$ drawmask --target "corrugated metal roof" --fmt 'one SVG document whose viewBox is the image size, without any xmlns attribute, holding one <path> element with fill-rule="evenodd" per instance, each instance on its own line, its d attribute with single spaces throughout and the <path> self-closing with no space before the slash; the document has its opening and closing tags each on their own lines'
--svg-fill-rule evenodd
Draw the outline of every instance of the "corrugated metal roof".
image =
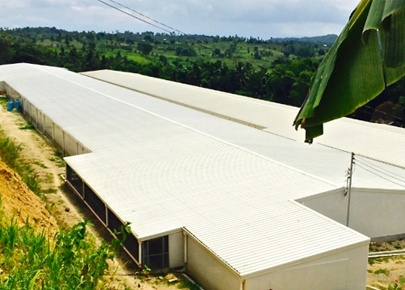
<svg viewBox="0 0 405 290">
<path fill-rule="evenodd" d="M 389 126 L 369 123 L 345 118 L 325 124 L 325 134 L 317 139 L 322 144 L 326 146 L 299 144 L 277 136 L 283 136 L 303 143 L 303 136 L 295 131 L 291 125 L 298 109 L 293 107 L 239 96 L 148 77 L 137 74 L 105 70 L 85 73 L 85 74 L 153 95 L 222 115 L 262 127 L 266 127 L 265 131 L 271 133 L 266 135 L 257 130 L 231 122 L 222 122 L 223 126 L 218 126 L 218 120 L 206 114 L 201 114 L 179 107 L 175 110 L 166 110 L 169 106 L 162 108 L 153 104 L 153 98 L 147 109 L 159 115 L 163 115 L 177 122 L 186 124 L 195 129 L 245 149 L 262 155 L 337 185 L 344 186 L 346 182 L 345 173 L 350 165 L 350 151 L 383 162 L 367 161 L 377 170 L 368 170 L 368 166 L 357 167 L 353 183 L 354 187 L 364 188 L 405 189 L 405 173 L 403 169 L 389 166 L 384 163 L 405 167 L 405 148 L 399 144 L 405 143 L 405 130 Z M 399 176 L 403 181 L 398 182 L 393 176 Z M 333 150 L 329 147 L 336 148 L 341 150 Z"/>
<path fill-rule="evenodd" d="M 100 79 L 126 87 L 193 107 L 199 108 L 203 110 L 265 128 L 266 131 L 302 142 L 304 138 L 304 130 L 295 131 L 291 125 L 298 111 L 298 108 L 240 96 L 158 79 L 136 74 L 104 70 L 102 71 L 86 72 L 85 75 Z M 403 144 L 405 144 L 405 129 L 381 124 L 375 124 L 347 118 L 344 118 L 325 124 L 324 129 L 325 134 L 315 139 L 314 142 L 349 152 L 353 152 L 374 159 L 405 168 L 405 150 Z"/>
<path fill-rule="evenodd" d="M 236 270 L 240 275 L 244 276 L 298 260 L 308 258 L 321 253 L 330 252 L 342 247 L 358 243 L 358 235 L 354 232 L 349 233 L 346 228 L 316 214 L 291 202 L 278 204 L 277 209 L 269 208 L 267 204 L 255 205 L 255 210 L 260 213 L 254 218 L 245 217 L 245 221 L 241 219 L 233 222 L 221 220 L 213 223 L 204 219 L 199 222 L 186 227 L 198 240 Z M 233 213 L 229 212 L 229 219 L 238 215 L 238 210 Z M 249 233 L 248 237 L 240 233 Z"/>
<path fill-rule="evenodd" d="M 302 197 L 339 189 L 344 178 L 344 171 L 349 165 L 350 156 L 346 153 L 319 146 L 309 146 L 245 126 L 76 74 L 63 69 L 24 64 L 0 66 L 0 81 L 5 81 L 60 126 L 92 151 L 93 153 L 65 158 L 69 164 L 123 220 L 132 222 L 132 230 L 139 239 L 147 239 L 184 227 L 193 234 L 219 257 L 243 275 L 266 269 L 274 266 L 358 243 L 368 242 L 367 238 L 309 210 L 291 201 Z M 311 164 L 312 171 L 308 169 L 308 155 L 318 161 Z M 385 181 L 378 184 L 389 186 Z"/>
</svg>

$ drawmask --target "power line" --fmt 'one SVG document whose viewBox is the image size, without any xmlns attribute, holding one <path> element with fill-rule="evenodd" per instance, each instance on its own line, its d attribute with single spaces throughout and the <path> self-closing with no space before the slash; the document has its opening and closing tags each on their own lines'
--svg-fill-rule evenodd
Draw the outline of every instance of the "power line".
<svg viewBox="0 0 405 290">
<path fill-rule="evenodd" d="M 160 27 L 159 26 L 149 22 L 143 19 L 125 11 L 112 5 L 101 0 L 95 0 L 97 1 L 104 4 L 105 5 L 129 16 L 141 21 L 154 27 L 162 30 L 169 33 L 170 34 L 173 32 L 164 28 Z"/>
<path fill-rule="evenodd" d="M 394 115 L 387 112 L 385 112 L 376 108 L 373 108 L 369 106 L 365 105 L 364 107 L 368 109 L 373 111 L 374 112 L 378 112 L 384 115 L 389 116 L 393 118 L 401 121 L 405 123 L 405 119 L 402 118 Z"/>
<path fill-rule="evenodd" d="M 115 4 L 134 12 L 158 24 L 160 24 L 158 25 L 152 23 L 146 20 L 132 14 L 123 10 L 104 1 L 100 0 L 95 0 L 118 11 L 127 15 L 143 22 L 152 26 L 168 33 L 171 35 L 174 34 L 173 30 L 185 36 L 190 36 L 190 35 L 186 33 L 174 28 L 156 20 L 141 13 L 133 9 L 118 2 L 113 0 L 108 0 L 111 2 L 115 3 Z M 196 43 L 202 47 L 211 51 L 212 52 L 214 51 L 213 48 L 205 46 L 201 42 L 197 41 Z M 162 26 L 158 26 L 161 25 L 165 27 L 167 28 L 160 27 Z M 236 60 L 232 60 L 235 62 L 236 64 Z M 168 28 L 172 30 L 165 29 Z"/>
<path fill-rule="evenodd" d="M 356 158 L 356 162 L 357 166 L 370 173 L 390 182 L 405 188 L 405 180 L 399 175 L 392 172 L 390 172 L 370 162 L 368 162 L 361 158 Z M 399 181 L 399 183 L 397 182 L 396 181 Z"/>
<path fill-rule="evenodd" d="M 403 176 L 397 174 L 392 172 L 387 171 L 380 167 L 369 162 L 359 159 L 356 160 L 359 162 L 364 166 L 381 174 L 387 176 L 391 178 L 399 181 L 405 184 L 405 179 L 403 179 Z"/>
<path fill-rule="evenodd" d="M 381 178 L 387 181 L 402 187 L 405 188 L 405 185 L 394 181 L 384 177 L 384 176 L 378 174 L 358 164 L 357 165 L 357 166 L 368 172 Z"/>
<path fill-rule="evenodd" d="M 114 3 L 131 11 L 137 13 L 135 14 L 141 15 L 141 16 L 153 21 L 154 22 L 167 28 L 177 32 L 180 34 L 187 35 L 186 33 L 181 31 L 177 29 L 167 25 L 152 18 L 148 16 L 143 14 L 140 12 L 133 9 L 118 2 L 113 0 L 109 0 L 109 1 Z"/>
</svg>

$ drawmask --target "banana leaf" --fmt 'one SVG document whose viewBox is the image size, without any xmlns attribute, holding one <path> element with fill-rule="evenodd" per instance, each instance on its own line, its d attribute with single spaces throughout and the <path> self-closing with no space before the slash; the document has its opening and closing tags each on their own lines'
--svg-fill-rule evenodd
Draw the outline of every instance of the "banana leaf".
<svg viewBox="0 0 405 290">
<path fill-rule="evenodd" d="M 293 124 L 297 130 L 299 126 L 306 130 L 306 142 L 312 143 L 312 139 L 323 134 L 323 124 L 329 121 L 349 115 L 362 106 L 380 94 L 385 88 L 398 80 L 405 75 L 405 0 L 362 0 L 352 14 L 343 30 L 324 58 L 311 81 L 308 94 Z"/>
</svg>

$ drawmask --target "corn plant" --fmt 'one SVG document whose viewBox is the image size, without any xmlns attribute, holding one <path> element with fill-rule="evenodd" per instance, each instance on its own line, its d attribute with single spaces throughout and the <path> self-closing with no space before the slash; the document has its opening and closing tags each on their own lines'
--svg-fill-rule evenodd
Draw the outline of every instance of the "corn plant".
<svg viewBox="0 0 405 290">
<path fill-rule="evenodd" d="M 113 259 L 115 250 L 103 240 L 100 246 L 95 245 L 94 239 L 90 239 L 85 230 L 90 223 L 86 220 L 77 224 L 69 231 L 62 230 L 54 236 L 52 240 L 47 239 L 44 233 L 38 234 L 35 230 L 33 225 L 29 224 L 27 219 L 25 226 L 19 228 L 13 219 L 9 220 L 5 217 L 4 212 L 0 212 L 0 290 L 11 289 L 21 290 L 30 289 L 56 289 L 60 290 L 83 289 L 107 289 L 108 283 L 102 279 L 109 267 L 107 261 Z"/>
</svg>

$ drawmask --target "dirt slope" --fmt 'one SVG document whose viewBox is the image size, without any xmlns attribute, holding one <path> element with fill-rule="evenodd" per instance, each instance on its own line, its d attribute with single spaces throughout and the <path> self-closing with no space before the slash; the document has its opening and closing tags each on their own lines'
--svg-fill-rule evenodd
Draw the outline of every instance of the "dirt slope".
<svg viewBox="0 0 405 290">
<path fill-rule="evenodd" d="M 45 207 L 44 202 L 36 195 L 30 191 L 26 184 L 22 181 L 21 177 L 12 171 L 4 162 L 0 161 L 0 195 L 2 200 L 2 204 L 5 212 L 8 217 L 13 217 L 17 223 L 21 226 L 25 224 L 27 220 L 31 224 L 36 225 L 36 229 L 40 232 L 48 233 L 51 238 L 58 230 L 57 220 L 51 215 Z"/>
</svg>

